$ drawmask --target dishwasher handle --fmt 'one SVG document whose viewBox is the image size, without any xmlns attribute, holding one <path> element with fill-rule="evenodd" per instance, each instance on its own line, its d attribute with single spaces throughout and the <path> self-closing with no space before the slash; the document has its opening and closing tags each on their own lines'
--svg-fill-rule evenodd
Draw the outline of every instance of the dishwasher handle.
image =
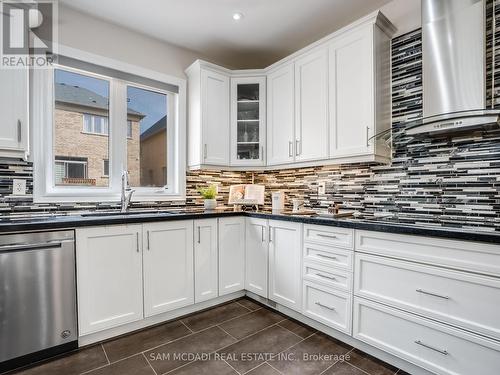
<svg viewBox="0 0 500 375">
<path fill-rule="evenodd" d="M 6 245 L 0 245 L 0 252 L 9 252 L 18 251 L 31 250 L 41 249 L 56 248 L 61 248 L 64 242 L 74 242 L 72 241 L 49 241 L 51 242 L 37 243 L 22 244 Z"/>
</svg>

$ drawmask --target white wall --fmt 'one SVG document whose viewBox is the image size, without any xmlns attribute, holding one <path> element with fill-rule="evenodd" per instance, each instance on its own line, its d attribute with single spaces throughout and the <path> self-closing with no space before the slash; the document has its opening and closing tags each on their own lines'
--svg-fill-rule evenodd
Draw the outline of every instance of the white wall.
<svg viewBox="0 0 500 375">
<path fill-rule="evenodd" d="M 380 9 L 398 29 L 395 36 L 406 33 L 421 27 L 421 0 L 394 0 L 380 8 Z"/>
<path fill-rule="evenodd" d="M 62 5 L 59 8 L 59 42 L 63 45 L 128 63 L 178 77 L 185 78 L 184 71 L 195 59 L 203 57 L 193 51 L 160 41 L 111 23 L 106 22 Z"/>
</svg>

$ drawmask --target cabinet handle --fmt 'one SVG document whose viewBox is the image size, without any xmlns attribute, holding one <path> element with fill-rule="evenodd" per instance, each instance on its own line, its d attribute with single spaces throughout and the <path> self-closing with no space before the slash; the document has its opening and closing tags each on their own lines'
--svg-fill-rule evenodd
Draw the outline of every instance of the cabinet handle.
<svg viewBox="0 0 500 375">
<path fill-rule="evenodd" d="M 140 233 L 136 232 L 136 250 L 139 254 L 140 251 L 139 244 L 139 234 Z"/>
<path fill-rule="evenodd" d="M 207 144 L 204 144 L 204 159 L 208 158 L 207 157 Z"/>
<path fill-rule="evenodd" d="M 201 231 L 200 226 L 197 227 L 198 233 L 198 241 L 197 241 L 200 245 L 201 241 Z"/>
<path fill-rule="evenodd" d="M 319 302 L 315 302 L 315 304 L 319 306 L 327 309 L 333 311 L 337 310 L 333 307 L 325 305 Z"/>
<path fill-rule="evenodd" d="M 18 119 L 17 122 L 17 137 L 18 143 L 21 143 L 22 139 L 22 124 L 20 119 Z"/>
<path fill-rule="evenodd" d="M 333 256 L 329 256 L 321 254 L 317 253 L 319 254 L 316 254 L 317 256 L 328 259 L 333 260 L 337 260 L 337 257 Z"/>
<path fill-rule="evenodd" d="M 329 276 L 317 273 L 316 276 L 326 279 L 333 280 L 331 281 L 336 281 L 337 279 L 335 277 L 331 276 Z"/>
<path fill-rule="evenodd" d="M 321 237 L 333 239 L 337 239 L 338 237 L 336 235 L 332 235 L 319 233 L 316 235 L 319 237 Z"/>
<path fill-rule="evenodd" d="M 269 227 L 268 230 L 269 234 L 268 235 L 269 242 L 272 242 L 272 227 Z"/>
<path fill-rule="evenodd" d="M 265 147 L 261 146 L 261 150 L 260 159 L 263 160 L 264 160 L 264 148 Z"/>
<path fill-rule="evenodd" d="M 264 242 L 265 241 L 264 236 L 264 226 L 261 226 L 261 242 Z"/>
<path fill-rule="evenodd" d="M 147 234 L 147 249 L 149 252 L 150 248 L 150 233 L 148 229 Z"/>
<path fill-rule="evenodd" d="M 293 142 L 291 141 L 289 141 L 289 157 L 293 157 Z"/>
<path fill-rule="evenodd" d="M 368 146 L 370 146 L 369 138 L 370 140 L 369 135 L 370 128 L 368 125 L 366 128 L 366 146 L 370 147 Z"/>
<path fill-rule="evenodd" d="M 422 346 L 426 348 L 437 352 L 443 355 L 447 355 L 450 353 L 446 350 L 444 350 L 436 348 L 430 345 L 424 343 L 420 340 L 416 340 L 415 343 L 416 344 Z"/>
<path fill-rule="evenodd" d="M 302 155 L 301 154 L 301 140 L 296 140 L 295 147 L 296 145 L 296 153 L 295 151 L 296 156 Z"/>
<path fill-rule="evenodd" d="M 424 290 L 419 288 L 420 289 L 416 289 L 416 292 L 440 298 L 448 300 L 451 297 L 444 295 L 442 295 L 427 291 Z"/>
</svg>

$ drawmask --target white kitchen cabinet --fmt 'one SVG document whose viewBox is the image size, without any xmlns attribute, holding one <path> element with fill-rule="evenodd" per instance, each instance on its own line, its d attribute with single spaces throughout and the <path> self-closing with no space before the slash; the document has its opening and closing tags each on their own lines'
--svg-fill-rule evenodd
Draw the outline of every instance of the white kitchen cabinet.
<svg viewBox="0 0 500 375">
<path fill-rule="evenodd" d="M 302 245 L 302 224 L 285 221 L 278 221 L 270 220 L 269 226 L 269 299 L 290 308 L 300 312 L 302 308 L 302 276 L 302 255 L 301 251 Z"/>
<path fill-rule="evenodd" d="M 28 105 L 28 69 L 0 69 L 0 124 L 0 156 L 11 157 L 19 157 L 26 158 L 28 151 L 29 138 L 28 129 L 29 114 Z"/>
<path fill-rule="evenodd" d="M 375 24 L 367 24 L 333 40 L 329 47 L 329 80 L 330 124 L 330 158 L 356 157 L 366 155 L 389 157 L 389 149 L 382 139 L 372 139 L 372 137 L 390 128 L 390 61 L 390 38 Z"/>
<path fill-rule="evenodd" d="M 291 163 L 295 160 L 294 156 L 295 150 L 295 114 L 294 63 L 288 63 L 269 73 L 267 79 L 267 165 L 275 165 Z"/>
<path fill-rule="evenodd" d="M 193 248 L 193 220 L 188 220 L 144 224 L 143 231 L 144 291 L 144 310 L 147 317 L 193 304 L 194 300 Z"/>
<path fill-rule="evenodd" d="M 76 250 L 79 332 L 81 336 L 143 319 L 142 225 L 121 225 L 119 226 L 106 226 L 80 229 L 76 230 Z"/>
<path fill-rule="evenodd" d="M 195 283 L 195 303 L 201 302 L 218 297 L 218 240 L 217 219 L 213 219 L 202 219 L 194 221 L 194 261 Z"/>
<path fill-rule="evenodd" d="M 245 217 L 228 217 L 226 218 L 220 218 L 218 224 L 219 262 L 219 296 L 228 294 L 245 289 Z"/>
<path fill-rule="evenodd" d="M 323 159 L 328 159 L 329 150 L 328 145 L 329 124 L 328 123 L 328 49 L 323 46 L 303 55 L 295 61 L 295 161 L 311 161 Z"/>
<path fill-rule="evenodd" d="M 246 232 L 245 241 L 246 245 L 245 266 L 245 289 L 262 297 L 268 298 L 268 260 L 269 262 L 268 222 L 266 219 L 252 218 L 246 218 Z"/>
<path fill-rule="evenodd" d="M 264 75 L 260 77 L 231 77 L 231 166 L 265 166 L 266 128 L 266 79 Z"/>
<path fill-rule="evenodd" d="M 218 69 L 211 64 L 203 63 L 198 60 L 186 70 L 189 79 L 188 84 L 188 98 L 189 102 L 188 113 L 188 165 L 192 168 L 198 168 L 203 165 L 208 166 L 228 166 L 230 161 L 230 149 L 229 145 L 230 123 L 229 103 L 230 99 L 230 78 L 222 69 Z"/>
</svg>

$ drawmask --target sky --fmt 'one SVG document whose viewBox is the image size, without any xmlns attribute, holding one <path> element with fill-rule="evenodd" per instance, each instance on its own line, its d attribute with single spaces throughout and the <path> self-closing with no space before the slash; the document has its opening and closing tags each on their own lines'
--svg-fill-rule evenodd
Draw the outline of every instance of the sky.
<svg viewBox="0 0 500 375">
<path fill-rule="evenodd" d="M 144 119 L 141 122 L 141 134 L 166 115 L 167 105 L 167 99 L 166 95 L 131 86 L 127 86 L 128 109 L 132 109 L 145 115 Z M 89 90 L 109 99 L 109 82 L 100 79 L 62 70 L 56 69 L 55 74 L 55 82 L 69 85 L 78 86 Z"/>
</svg>

